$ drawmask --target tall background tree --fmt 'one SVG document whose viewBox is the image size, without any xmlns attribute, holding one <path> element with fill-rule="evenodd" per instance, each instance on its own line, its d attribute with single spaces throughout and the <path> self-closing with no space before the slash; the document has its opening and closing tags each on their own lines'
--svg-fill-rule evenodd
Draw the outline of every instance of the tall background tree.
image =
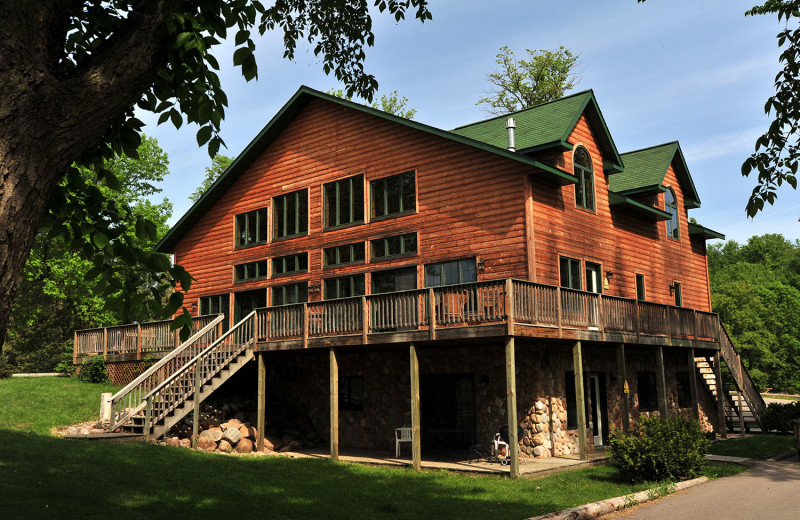
<svg viewBox="0 0 800 520">
<path fill-rule="evenodd" d="M 709 247 L 708 254 L 712 296 L 712 309 L 717 312 L 741 354 L 750 374 L 761 390 L 769 388 L 784 392 L 800 393 L 800 241 L 791 242 L 777 233 L 751 237 L 745 245 L 732 241 Z"/>
<path fill-rule="evenodd" d="M 216 180 L 230 165 L 235 158 L 223 155 L 215 155 L 212 160 L 212 164 L 206 168 L 204 178 L 200 186 L 188 197 L 190 201 L 195 202 L 207 191 Z"/>
<path fill-rule="evenodd" d="M 293 59 L 298 42 L 306 40 L 320 58 L 324 72 L 333 73 L 349 93 L 371 100 L 378 83 L 364 68 L 365 48 L 374 44 L 370 6 L 365 0 L 322 2 L 286 0 L 266 5 L 259 0 L 205 0 L 194 2 L 179 0 L 41 0 L 7 0 L 0 3 L 0 188 L 0 345 L 4 343 L 10 312 L 29 253 L 40 228 L 62 239 L 94 265 L 87 275 L 99 277 L 99 284 L 114 293 L 115 261 L 141 266 L 149 272 L 150 309 L 169 316 L 182 307 L 182 292 L 173 292 L 163 306 L 162 299 L 174 286 L 188 291 L 192 278 L 179 266 L 171 266 L 167 257 L 139 247 L 130 237 L 156 239 L 157 226 L 146 218 L 132 218 L 129 209 L 110 200 L 95 186 L 98 182 L 116 191 L 121 184 L 107 164 L 115 156 L 137 157 L 143 123 L 134 117 L 134 108 L 159 114 L 159 122 L 171 121 L 178 128 L 185 122 L 198 125 L 197 142 L 215 156 L 223 144 L 219 132 L 228 102 L 216 71 L 220 69 L 214 50 L 229 34 L 234 40 L 233 62 L 248 81 L 257 77 L 254 35 L 276 30 L 282 31 L 285 58 Z M 431 19 L 426 0 L 374 1 L 375 9 L 401 21 L 409 11 L 420 21 Z M 124 308 L 144 305 L 143 284 L 125 289 L 120 297 Z M 189 333 L 190 314 L 185 310 L 175 322 L 184 337 Z M 88 183 L 78 168 L 88 168 L 96 178 Z M 124 223 L 133 221 L 132 232 Z"/>
<path fill-rule="evenodd" d="M 62 360 L 65 348 L 69 349 L 69 357 L 71 361 L 72 330 L 135 321 L 147 321 L 154 318 L 147 305 L 129 307 L 123 314 L 121 306 L 112 304 L 121 297 L 121 292 L 136 282 L 146 299 L 151 297 L 147 289 L 152 282 L 146 269 L 117 260 L 114 267 L 117 273 L 116 283 L 107 292 L 101 282 L 88 275 L 95 265 L 83 257 L 80 250 L 83 244 L 66 241 L 63 236 L 50 237 L 48 232 L 40 231 L 35 238 L 11 313 L 5 353 L 13 369 L 19 371 L 53 371 Z M 138 150 L 139 160 L 117 157 L 106 165 L 120 182 L 119 189 L 115 191 L 102 184 L 95 186 L 106 198 L 129 208 L 129 220 L 123 223 L 130 229 L 134 229 L 136 218 L 146 218 L 155 224 L 159 236 L 168 230 L 167 222 L 172 212 L 172 204 L 165 198 L 158 204 L 149 200 L 161 191 L 156 185 L 168 174 L 168 158 L 155 139 L 144 136 Z M 139 247 L 146 249 L 155 247 L 155 240 L 148 238 L 140 239 L 133 233 L 129 238 Z M 95 175 L 90 171 L 81 169 L 80 175 L 92 184 Z"/>
<path fill-rule="evenodd" d="M 487 97 L 478 101 L 478 105 L 485 104 L 484 109 L 491 114 L 500 115 L 527 108 L 563 97 L 565 93 L 575 87 L 581 80 L 580 74 L 575 70 L 579 56 L 562 46 L 553 51 L 544 49 L 538 50 L 526 49 L 527 57 L 518 59 L 508 46 L 503 46 L 496 57 L 498 69 L 488 75 L 487 79 L 492 86 Z"/>
</svg>

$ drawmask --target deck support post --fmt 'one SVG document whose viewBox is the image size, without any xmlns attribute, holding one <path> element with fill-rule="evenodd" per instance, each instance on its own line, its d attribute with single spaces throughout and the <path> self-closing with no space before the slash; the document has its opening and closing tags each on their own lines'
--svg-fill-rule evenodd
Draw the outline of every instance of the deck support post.
<svg viewBox="0 0 800 520">
<path fill-rule="evenodd" d="M 740 426 L 740 434 L 744 435 L 745 431 L 745 426 L 743 404 L 743 395 L 741 391 L 737 391 L 738 414 Z"/>
<path fill-rule="evenodd" d="M 265 426 L 266 394 L 266 373 L 265 352 L 258 352 L 258 377 L 257 400 L 257 405 L 256 446 L 258 452 L 262 452 L 264 448 Z"/>
<path fill-rule="evenodd" d="M 361 296 L 362 316 L 361 315 L 362 325 L 362 342 L 364 346 L 368 343 L 369 323 L 370 314 L 369 311 L 368 302 L 366 296 Z"/>
<path fill-rule="evenodd" d="M 690 347 L 688 354 L 689 375 L 690 393 L 692 408 L 692 415 L 693 419 L 698 421 L 700 420 L 699 411 L 698 391 L 697 386 L 697 365 L 695 359 L 695 349 Z"/>
<path fill-rule="evenodd" d="M 339 455 L 339 376 L 338 363 L 334 347 L 329 349 L 330 367 L 330 457 L 332 461 L 338 461 Z"/>
<path fill-rule="evenodd" d="M 581 341 L 576 341 L 573 347 L 573 366 L 575 382 L 576 402 L 576 412 L 578 433 L 579 451 L 579 458 L 583 460 L 588 460 L 588 452 L 586 424 L 585 401 L 585 394 L 581 345 Z"/>
<path fill-rule="evenodd" d="M 629 403 L 630 389 L 627 378 L 625 347 L 625 343 L 619 343 L 617 347 L 617 357 L 618 385 L 620 397 L 622 429 L 624 433 L 628 433 L 630 426 L 630 416 Z"/>
<path fill-rule="evenodd" d="M 415 345 L 411 343 L 409 348 L 410 356 L 410 379 L 411 401 L 412 444 L 412 462 L 413 468 L 417 471 L 421 471 L 421 441 L 420 418 L 420 392 L 419 365 L 417 353 Z"/>
<path fill-rule="evenodd" d="M 435 302 L 436 304 L 435 296 L 433 288 L 429 288 L 427 293 L 428 309 L 429 335 L 429 340 L 433 342 L 436 338 L 436 313 Z"/>
<path fill-rule="evenodd" d="M 665 375 L 664 358 L 663 347 L 659 345 L 656 352 L 657 362 L 656 378 L 658 407 L 661 420 L 667 419 L 668 415 L 668 408 L 666 388 Z"/>
<path fill-rule="evenodd" d="M 137 360 L 142 360 L 142 333 L 141 324 L 137 322 Z"/>
<path fill-rule="evenodd" d="M 74 333 L 74 341 L 73 360 L 73 364 L 77 366 L 78 352 L 79 348 L 78 339 L 78 334 L 77 329 Z"/>
<path fill-rule="evenodd" d="M 507 335 L 505 343 L 506 375 L 507 389 L 507 402 L 510 460 L 510 478 L 519 478 L 520 474 L 519 467 L 519 445 L 518 432 L 517 409 L 516 382 L 515 373 L 516 369 L 515 358 L 515 338 Z"/>
<path fill-rule="evenodd" d="M 507 336 L 514 336 L 514 299 L 513 282 L 510 278 L 505 281 L 507 324 Z"/>
<path fill-rule="evenodd" d="M 193 403 L 192 438 L 192 449 L 197 449 L 198 445 L 200 414 L 200 396 L 201 374 L 201 360 L 198 360 L 195 364 L 194 391 Z"/>
<path fill-rule="evenodd" d="M 724 439 L 727 438 L 726 416 L 724 407 L 725 403 L 723 382 L 722 380 L 720 360 L 720 352 L 715 350 L 714 357 L 714 373 L 717 396 L 718 418 L 720 437 Z"/>
<path fill-rule="evenodd" d="M 151 438 L 151 432 L 152 410 L 152 398 L 148 398 L 146 402 L 145 413 L 144 436 L 146 442 L 150 442 Z"/>
</svg>

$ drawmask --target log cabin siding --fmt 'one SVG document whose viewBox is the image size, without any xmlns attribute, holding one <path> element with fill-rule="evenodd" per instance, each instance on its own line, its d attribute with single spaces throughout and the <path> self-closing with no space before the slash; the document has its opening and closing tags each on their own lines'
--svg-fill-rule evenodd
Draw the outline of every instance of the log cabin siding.
<svg viewBox="0 0 800 520">
<path fill-rule="evenodd" d="M 710 302 L 705 247 L 703 238 L 690 238 L 688 231 L 688 219 L 681 187 L 671 165 L 662 184 L 673 188 L 678 202 L 680 239 L 676 240 L 666 237 L 666 222 L 649 221 L 623 209 L 610 208 L 608 202 L 608 176 L 602 170 L 602 156 L 593 132 L 583 115 L 570 135 L 569 143 L 587 148 L 593 163 L 596 210 L 592 211 L 575 206 L 575 186 L 563 186 L 560 191 L 533 181 L 533 211 L 537 282 L 548 284 L 559 285 L 559 257 L 564 256 L 582 260 L 582 285 L 586 289 L 585 266 L 586 261 L 600 264 L 603 274 L 609 270 L 614 274 L 602 292 L 610 295 L 636 299 L 635 274 L 645 274 L 646 300 L 670 305 L 675 300 L 668 287 L 674 280 L 681 283 L 684 306 L 701 310 L 710 310 Z M 573 171 L 572 159 L 573 151 L 564 153 L 559 162 L 563 162 L 565 171 Z M 664 209 L 664 195 L 658 194 L 656 207 Z"/>
<path fill-rule="evenodd" d="M 479 280 L 506 277 L 527 278 L 524 211 L 525 175 L 534 170 L 510 160 L 322 100 L 313 100 L 175 246 L 176 259 L 197 279 L 184 301 L 190 306 L 201 296 L 270 287 L 304 280 L 316 285 L 324 278 L 412 265 L 418 266 L 418 287 L 424 287 L 423 264 L 476 256 L 485 262 L 485 270 L 478 274 Z M 268 244 L 234 248 L 234 216 L 273 205 L 272 197 L 302 189 L 308 189 L 309 226 L 308 235 L 273 240 L 271 212 Z M 412 232 L 418 233 L 418 253 L 409 256 L 370 261 L 368 243 L 365 263 L 323 269 L 322 249 L 328 247 Z M 365 174 L 365 223 L 348 225 L 334 229 L 323 230 L 323 184 L 358 174 Z M 371 221 L 369 214 L 369 181 L 415 170 L 417 195 L 416 212 Z M 309 272 L 234 283 L 232 265 L 307 251 L 309 255 Z M 322 291 L 309 292 L 310 300 L 321 299 Z"/>
</svg>

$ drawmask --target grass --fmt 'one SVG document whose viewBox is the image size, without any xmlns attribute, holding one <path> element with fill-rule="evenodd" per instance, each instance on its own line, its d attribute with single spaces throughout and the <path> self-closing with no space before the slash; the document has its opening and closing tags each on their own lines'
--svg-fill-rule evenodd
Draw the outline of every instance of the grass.
<svg viewBox="0 0 800 520">
<path fill-rule="evenodd" d="M 192 516 L 232 518 L 244 515 L 277 518 L 367 518 L 414 519 L 435 517 L 472 519 L 525 518 L 615 496 L 627 495 L 655 486 L 651 483 L 634 485 L 623 482 L 616 470 L 606 465 L 553 475 L 536 480 L 464 475 L 439 471 L 416 472 L 318 460 L 277 457 L 230 457 L 146 444 L 117 444 L 61 439 L 47 434 L 51 427 L 94 417 L 99 404 L 99 393 L 111 388 L 99 385 L 88 385 L 71 379 L 39 378 L 0 380 L 0 494 L 3 498 L 3 514 L 11 518 L 177 518 Z M 711 467 L 711 476 L 725 476 L 729 466 Z"/>
<path fill-rule="evenodd" d="M 763 397 L 774 399 L 784 400 L 791 401 L 800 401 L 800 396 L 791 395 L 777 394 L 763 394 Z"/>
<path fill-rule="evenodd" d="M 712 454 L 738 457 L 745 457 L 763 460 L 770 458 L 793 449 L 794 447 L 794 441 L 791 435 L 766 434 L 760 434 L 754 436 L 738 438 L 714 442 L 711 447 L 710 451 Z"/>
</svg>

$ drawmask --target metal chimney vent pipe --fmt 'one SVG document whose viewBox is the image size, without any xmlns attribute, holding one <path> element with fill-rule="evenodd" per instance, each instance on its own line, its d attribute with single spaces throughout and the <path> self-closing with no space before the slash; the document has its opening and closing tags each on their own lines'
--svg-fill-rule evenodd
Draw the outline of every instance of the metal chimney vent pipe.
<svg viewBox="0 0 800 520">
<path fill-rule="evenodd" d="M 512 118 L 508 118 L 506 122 L 506 128 L 508 132 L 508 150 L 513 152 L 516 148 L 515 147 L 515 120 Z"/>
</svg>

